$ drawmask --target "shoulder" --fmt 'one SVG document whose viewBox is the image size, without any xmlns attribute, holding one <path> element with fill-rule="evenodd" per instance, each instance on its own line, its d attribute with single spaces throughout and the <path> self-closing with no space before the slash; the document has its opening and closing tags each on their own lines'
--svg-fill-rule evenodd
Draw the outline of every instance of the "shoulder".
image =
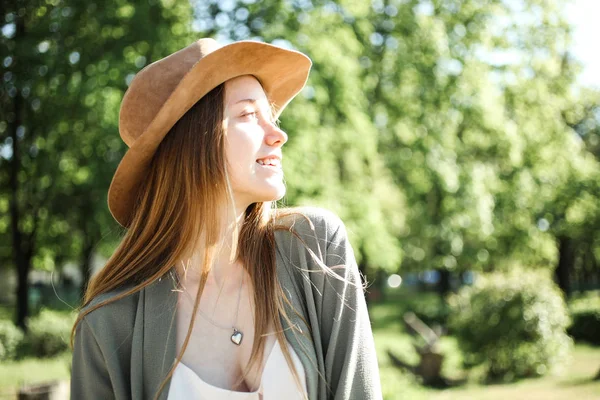
<svg viewBox="0 0 600 400">
<path fill-rule="evenodd" d="M 363 278 L 357 264 L 352 246 L 348 237 L 346 226 L 336 214 L 326 209 L 315 207 L 302 207 L 293 209 L 297 214 L 288 216 L 285 225 L 286 229 L 293 230 L 298 236 L 289 233 L 284 230 L 285 237 L 281 237 L 276 243 L 280 246 L 283 258 L 292 269 L 302 271 L 296 275 L 300 285 L 305 285 L 305 292 L 312 292 L 311 298 L 316 302 L 320 302 L 320 306 L 314 309 L 327 318 L 334 318 L 336 312 L 349 302 L 350 297 L 355 301 L 362 296 L 366 286 L 363 282 Z"/>
<path fill-rule="evenodd" d="M 345 233 L 345 225 L 339 216 L 333 212 L 324 208 L 312 206 L 303 206 L 278 209 L 274 218 L 277 229 L 297 233 L 302 239 L 315 239 L 322 245 L 328 246 L 332 239 L 341 233 Z"/>
<path fill-rule="evenodd" d="M 338 215 L 331 211 L 323 208 L 310 206 L 290 208 L 281 210 L 281 214 L 275 223 L 276 227 L 276 242 L 283 255 L 294 265 L 301 265 L 309 270 L 324 272 L 328 276 L 346 276 L 352 269 L 356 269 L 353 250 L 349 241 L 345 224 Z M 311 273 L 311 278 L 316 279 L 315 275 Z M 277 233 L 278 229 L 283 232 Z"/>
<path fill-rule="evenodd" d="M 136 292 L 132 294 L 125 294 L 134 286 L 125 286 L 120 288 L 104 293 L 94 298 L 80 310 L 80 315 L 85 323 L 98 335 L 117 335 L 121 333 L 125 334 L 129 332 L 134 323 L 140 294 Z"/>
</svg>

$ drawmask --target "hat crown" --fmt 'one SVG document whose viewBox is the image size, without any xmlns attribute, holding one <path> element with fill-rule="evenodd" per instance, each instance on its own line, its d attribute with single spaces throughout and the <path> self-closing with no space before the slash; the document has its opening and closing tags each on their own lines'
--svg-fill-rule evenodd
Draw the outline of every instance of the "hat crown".
<svg viewBox="0 0 600 400">
<path fill-rule="evenodd" d="M 207 55 L 221 47 L 213 38 L 203 38 L 182 49 L 148 65 L 138 72 L 131 82 L 122 100 L 119 117 L 119 130 L 122 140 L 130 147 L 141 136 L 186 74 L 191 70 L 196 63 Z"/>
</svg>

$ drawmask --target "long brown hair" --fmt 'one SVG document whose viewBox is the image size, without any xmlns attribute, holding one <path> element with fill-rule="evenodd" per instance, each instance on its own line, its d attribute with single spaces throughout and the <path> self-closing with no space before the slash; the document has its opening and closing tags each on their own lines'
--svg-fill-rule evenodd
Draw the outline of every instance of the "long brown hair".
<svg viewBox="0 0 600 400">
<path fill-rule="evenodd" d="M 189 341 L 202 293 L 222 235 L 218 207 L 230 203 L 233 198 L 227 174 L 224 146 L 225 129 L 223 125 L 225 85 L 221 84 L 198 101 L 173 127 L 160 144 L 150 165 L 147 179 L 140 184 L 131 222 L 120 243 L 104 267 L 91 280 L 86 290 L 81 308 L 88 306 L 93 299 L 100 295 L 128 285 L 133 288 L 80 312 L 71 333 L 71 345 L 74 340 L 77 325 L 87 314 L 107 304 L 137 292 L 150 285 L 169 272 L 173 266 L 187 257 L 201 241 L 205 249 L 202 271 L 191 320 L 185 340 L 174 364 L 160 386 L 155 398 L 159 396 L 181 359 Z M 248 365 L 234 387 L 238 387 L 256 362 L 262 363 L 266 331 L 270 322 L 274 323 L 277 341 L 286 342 L 279 314 L 300 334 L 309 334 L 296 328 L 285 311 L 284 303 L 293 308 L 279 284 L 276 274 L 275 243 L 274 232 L 279 229 L 288 229 L 303 242 L 301 237 L 285 224 L 277 224 L 281 217 L 298 213 L 308 220 L 298 209 L 290 208 L 276 210 L 273 202 L 252 203 L 247 209 L 238 238 L 234 238 L 234 253 L 247 271 L 254 288 L 255 319 L 255 338 Z M 297 385 L 303 387 L 287 346 L 282 346 L 284 356 L 293 373 Z M 326 273 L 335 274 L 320 260 L 315 260 Z"/>
</svg>

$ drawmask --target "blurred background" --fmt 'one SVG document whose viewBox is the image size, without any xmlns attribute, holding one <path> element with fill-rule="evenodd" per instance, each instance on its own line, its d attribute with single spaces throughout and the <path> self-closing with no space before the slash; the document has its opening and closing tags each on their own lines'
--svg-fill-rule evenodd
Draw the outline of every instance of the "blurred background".
<svg viewBox="0 0 600 400">
<path fill-rule="evenodd" d="M 334 211 L 346 223 L 359 265 L 370 284 L 367 296 L 376 343 L 385 399 L 599 399 L 600 395 L 600 59 L 598 50 L 600 3 L 596 0 L 279 0 L 267 1 L 245 0 L 103 0 L 17 0 L 0 4 L 0 291 L 0 399 L 54 393 L 51 398 L 67 398 L 70 363 L 69 334 L 85 283 L 111 254 L 123 233 L 107 209 L 106 196 L 111 177 L 126 148 L 118 134 L 118 112 L 121 98 L 136 71 L 202 37 L 212 36 L 223 43 L 243 39 L 259 40 L 305 52 L 315 62 L 307 86 L 282 114 L 281 125 L 290 137 L 284 149 L 287 193 L 281 205 L 317 205 Z"/>
</svg>

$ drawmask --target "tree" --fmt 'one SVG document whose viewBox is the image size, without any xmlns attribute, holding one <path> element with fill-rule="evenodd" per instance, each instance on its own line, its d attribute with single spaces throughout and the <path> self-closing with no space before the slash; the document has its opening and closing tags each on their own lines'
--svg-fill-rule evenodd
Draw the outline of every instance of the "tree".
<svg viewBox="0 0 600 400">
<path fill-rule="evenodd" d="M 575 141 L 575 131 L 588 125 L 594 109 L 590 101 L 581 125 L 562 116 L 579 103 L 578 93 L 571 94 L 579 66 L 569 56 L 570 29 L 564 17 L 562 1 L 521 0 L 517 1 L 492 0 L 484 3 L 473 0 L 398 1 L 384 0 L 361 2 L 340 0 L 333 2 L 273 2 L 257 4 L 208 2 L 198 5 L 198 26 L 207 28 L 208 33 L 227 40 L 253 38 L 304 50 L 315 62 L 307 88 L 284 115 L 284 127 L 291 133 L 287 159 L 291 159 L 290 181 L 298 185 L 289 189 L 291 202 L 317 202 L 331 206 L 349 221 L 363 262 L 393 270 L 400 259 L 405 270 L 437 269 L 441 275 L 439 288 L 442 295 L 450 289 L 450 273 L 471 270 L 491 271 L 510 267 L 516 260 L 525 265 L 553 268 L 559 264 L 562 229 L 545 218 L 559 212 L 557 204 L 571 204 L 579 190 L 593 183 L 598 166 L 588 160 L 590 144 L 597 149 L 598 140 L 587 139 L 587 150 Z M 380 161 L 373 170 L 358 167 L 360 158 Z M 597 266 L 597 252 L 586 251 Z M 597 199 L 596 191 L 590 191 L 590 205 Z M 588 172 L 583 175 L 576 171 L 584 163 Z M 597 227 L 597 220 L 589 219 L 589 227 Z M 589 208 L 583 215 L 590 216 L 595 212 Z M 364 185 L 365 179 L 376 186 Z"/>
<path fill-rule="evenodd" d="M 0 44 L 6 69 L 0 98 L 2 103 L 2 120 L 7 121 L 1 128 L 4 158 L 0 159 L 2 192 L 8 192 L 12 241 L 11 251 L 18 278 L 16 323 L 25 330 L 28 311 L 28 274 L 34 265 L 53 269 L 56 260 L 73 259 L 82 254 L 87 258 L 93 245 L 110 226 L 104 199 L 110 177 L 125 146 L 115 134 L 119 100 L 134 72 L 153 59 L 171 52 L 189 43 L 190 7 L 188 2 L 104 2 L 100 8 L 98 3 L 75 1 L 49 1 L 43 3 L 22 0 L 5 6 L 1 13 L 7 22 Z"/>
<path fill-rule="evenodd" d="M 378 152 L 377 126 L 369 114 L 370 106 L 363 93 L 361 57 L 362 49 L 345 17 L 337 12 L 334 3 L 315 2 L 313 7 L 307 2 L 292 2 L 275 1 L 251 4 L 237 3 L 234 7 L 224 3 L 211 2 L 198 4 L 196 24 L 222 41 L 246 39 L 260 40 L 306 52 L 314 62 L 306 89 L 289 105 L 282 117 L 282 128 L 289 134 L 289 142 L 284 146 L 286 179 L 289 183 L 285 202 L 289 204 L 319 204 L 336 211 L 347 224 L 361 270 L 365 273 L 373 273 L 377 267 L 395 271 L 401 260 L 400 244 L 397 239 L 404 227 L 403 215 L 397 211 L 405 203 L 401 191 L 395 186 Z"/>
<path fill-rule="evenodd" d="M 365 91 L 375 120 L 386 121 L 380 128 L 379 153 L 383 155 L 397 185 L 403 189 L 407 200 L 408 234 L 401 238 L 405 255 L 403 267 L 416 270 L 436 268 L 441 272 L 440 289 L 443 295 L 449 288 L 449 271 L 475 269 L 490 270 L 508 267 L 515 259 L 530 266 L 557 264 L 556 232 L 545 225 L 544 210 L 551 207 L 556 197 L 576 192 L 566 187 L 588 186 L 599 169 L 597 165 L 588 161 L 588 152 L 575 139 L 574 131 L 561 115 L 579 102 L 571 94 L 578 67 L 568 54 L 569 32 L 560 1 L 461 1 L 408 2 L 378 1 L 371 4 L 339 1 L 337 11 L 347 16 L 363 49 Z M 596 194 L 590 193 L 589 204 L 598 203 Z M 584 164 L 588 166 L 584 175 L 575 172 Z"/>
</svg>

